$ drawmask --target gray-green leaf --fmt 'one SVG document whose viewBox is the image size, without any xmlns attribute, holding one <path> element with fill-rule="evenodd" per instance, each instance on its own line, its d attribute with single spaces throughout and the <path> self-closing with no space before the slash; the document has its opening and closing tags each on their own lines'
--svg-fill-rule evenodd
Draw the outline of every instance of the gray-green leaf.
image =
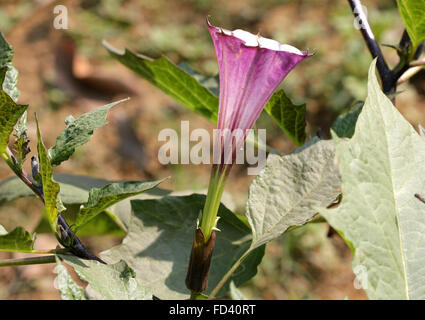
<svg viewBox="0 0 425 320">
<path fill-rule="evenodd" d="M 55 286 L 60 292 L 62 300 L 87 300 L 84 293 L 84 289 L 77 285 L 68 272 L 65 266 L 63 265 L 58 257 L 56 257 L 56 261 L 57 265 L 55 268 L 54 272 L 58 274 L 55 280 Z"/>
<path fill-rule="evenodd" d="M 0 69 L 6 68 L 7 72 L 6 71 L 4 82 L 0 86 L 11 98 L 16 103 L 19 95 L 19 90 L 17 89 L 17 85 L 18 71 L 13 67 L 12 62 L 14 52 L 12 47 L 8 44 L 4 37 L 0 31 Z"/>
<path fill-rule="evenodd" d="M 283 156 L 269 155 L 266 166 L 263 170 L 254 180 L 250 187 L 247 205 L 247 217 L 253 231 L 253 238 L 252 247 L 254 248 L 264 244 L 280 236 L 291 226 L 302 225 L 309 221 L 317 212 L 313 207 L 318 205 L 326 206 L 336 199 L 340 191 L 340 180 L 337 167 L 335 165 L 335 156 L 332 142 L 315 139 L 298 149 L 292 154 Z"/>
<path fill-rule="evenodd" d="M 370 299 L 425 299 L 425 204 L 414 197 L 416 193 L 425 194 L 425 141 L 403 117 L 381 90 L 375 74 L 376 59 L 369 69 L 368 95 L 364 107 L 357 121 L 356 130 L 351 140 L 334 137 L 338 163 L 342 178 L 343 199 L 338 208 L 332 210 L 324 209 L 320 211 L 332 226 L 341 232 L 354 248 L 353 271 L 361 273 L 358 278 Z"/>
<path fill-rule="evenodd" d="M 105 265 L 96 261 L 80 259 L 74 256 L 60 255 L 60 256 L 68 265 L 72 266 L 80 278 L 84 281 L 88 282 L 90 287 L 98 293 L 104 300 L 147 300 L 152 299 L 152 295 L 149 289 L 141 286 L 136 279 L 134 271 L 122 260 L 114 264 Z"/>
<path fill-rule="evenodd" d="M 131 200 L 133 214 L 128 233 L 122 244 L 102 253 L 101 257 L 110 263 L 124 259 L 137 273 L 137 277 L 144 284 L 152 289 L 154 294 L 162 299 L 175 299 L 188 298 L 189 292 L 185 285 L 185 280 L 194 233 L 197 218 L 205 203 L 205 196 L 195 194 L 181 197 L 167 196 L 157 200 Z M 250 247 L 251 232 L 249 226 L 221 204 L 218 214 L 221 218 L 217 226 L 221 230 L 218 234 L 212 259 L 208 289 L 205 293 L 209 293 L 240 256 Z M 264 253 L 264 245 L 250 253 L 230 279 L 239 285 L 255 275 Z M 229 281 L 220 293 L 225 293 L 228 289 Z"/>
<path fill-rule="evenodd" d="M 55 146 L 49 149 L 49 156 L 52 165 L 58 165 L 69 158 L 74 152 L 76 147 L 80 146 L 88 142 L 93 133 L 94 130 L 100 128 L 108 123 L 106 119 L 109 109 L 122 102 L 129 99 L 124 99 L 119 101 L 103 106 L 82 115 L 77 119 L 70 116 L 65 120 L 66 126 L 65 130 L 57 137 L 56 144 Z"/>
<path fill-rule="evenodd" d="M 230 296 L 232 300 L 247 300 L 247 299 L 243 294 L 236 286 L 233 281 L 230 284 Z"/>
</svg>

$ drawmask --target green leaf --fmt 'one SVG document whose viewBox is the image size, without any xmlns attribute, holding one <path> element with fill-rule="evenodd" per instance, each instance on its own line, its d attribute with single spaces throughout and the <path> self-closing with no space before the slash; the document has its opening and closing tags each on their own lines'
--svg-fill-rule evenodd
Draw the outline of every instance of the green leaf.
<svg viewBox="0 0 425 320">
<path fill-rule="evenodd" d="M 217 75 L 212 77 L 210 76 L 206 76 L 197 72 L 190 67 L 187 63 L 183 62 L 178 64 L 178 67 L 186 72 L 194 78 L 201 84 L 210 91 L 214 96 L 218 97 L 219 95 L 219 76 Z M 214 109 L 216 113 L 218 109 L 218 105 L 217 104 L 214 108 Z"/>
<path fill-rule="evenodd" d="M 74 224 L 81 205 L 87 203 L 89 196 L 89 191 L 93 188 L 102 188 L 111 183 L 112 181 L 84 176 L 65 174 L 54 174 L 54 180 L 59 183 L 60 187 L 59 197 L 68 209 L 62 213 L 64 217 L 71 225 Z M 107 213 L 103 212 L 83 226 L 78 231 L 79 236 L 98 235 L 112 234 L 115 235 L 123 235 L 122 230 L 117 224 L 115 219 L 111 218 Z M 6 179 L 0 182 L 0 204 L 21 198 L 34 196 L 33 191 L 29 188 L 18 178 L 16 176 Z M 129 224 L 131 208 L 129 200 L 118 202 L 108 209 L 127 229 Z M 131 198 L 144 198 L 160 197 L 169 194 L 169 190 L 159 188 L 155 188 L 137 196 Z M 50 227 L 48 222 L 44 218 L 34 230 L 38 233 L 43 233 L 50 232 Z"/>
<path fill-rule="evenodd" d="M 38 121 L 36 116 L 37 134 L 38 142 L 37 146 L 40 169 L 40 173 L 43 191 L 45 208 L 44 213 L 45 213 L 50 225 L 53 232 L 56 232 L 56 225 L 58 213 L 58 208 L 62 207 L 58 195 L 60 191 L 60 185 L 53 180 L 53 172 L 51 164 L 40 133 Z"/>
<path fill-rule="evenodd" d="M 350 140 L 340 139 L 334 135 L 335 145 L 339 168 L 342 178 L 343 200 L 337 209 L 324 209 L 320 211 L 332 226 L 341 232 L 354 248 L 353 271 L 360 273 L 360 282 L 370 299 L 425 299 L 425 270 L 424 265 L 425 253 L 425 204 L 414 197 L 416 193 L 425 194 L 425 141 L 403 117 L 381 90 L 375 74 L 376 58 L 371 65 L 369 72 L 368 95 L 361 113 L 357 121 L 355 133 Z"/>
<path fill-rule="evenodd" d="M 118 218 L 111 212 L 103 211 L 91 220 L 86 224 L 82 226 L 78 229 L 78 237 L 96 236 L 100 236 L 109 235 L 122 237 L 125 236 L 125 231 L 119 218 Z M 65 211 L 61 212 L 61 214 L 68 223 L 69 225 L 73 226 L 75 222 L 80 209 L 80 205 L 67 205 Z M 37 234 L 46 233 L 50 233 L 51 231 L 49 223 L 45 217 L 42 217 L 37 225 L 34 230 Z"/>
<path fill-rule="evenodd" d="M 88 222 L 97 215 L 114 204 L 132 196 L 142 193 L 155 187 L 166 179 L 158 180 L 149 182 L 135 181 L 128 181 L 117 183 L 111 183 L 102 188 L 94 188 L 90 190 L 88 201 L 82 207 L 77 217 L 75 224 L 76 229 L 80 227 Z"/>
<path fill-rule="evenodd" d="M 306 137 L 306 131 L 305 133 L 306 123 L 305 117 L 306 111 L 306 104 L 296 105 L 288 98 L 283 90 L 279 90 L 272 95 L 265 107 L 266 112 L 275 120 L 280 127 L 294 142 L 298 147 L 304 144 Z"/>
<path fill-rule="evenodd" d="M 359 115 L 361 111 L 363 106 L 363 102 L 358 102 L 347 112 L 339 115 L 332 126 L 333 131 L 341 138 L 351 138 L 353 135 L 355 130 L 355 126 Z"/>
<path fill-rule="evenodd" d="M 6 68 L 7 71 L 4 77 L 4 81 L 1 83 L 0 87 L 5 91 L 7 95 L 9 95 L 14 102 L 18 102 L 17 101 L 19 94 L 19 90 L 17 89 L 17 85 L 18 71 L 13 67 L 12 62 L 14 52 L 12 47 L 8 44 L 4 37 L 0 31 L 0 69 Z"/>
<path fill-rule="evenodd" d="M 137 55 L 126 49 L 124 53 L 112 47 L 105 41 L 102 43 L 112 56 L 126 66 L 173 98 L 178 102 L 201 115 L 214 122 L 217 120 L 218 98 L 210 91 L 205 87 L 196 79 L 184 70 L 175 65 L 164 56 L 155 60 L 142 55 Z"/>
<path fill-rule="evenodd" d="M 74 152 L 76 147 L 80 146 L 88 142 L 93 133 L 93 131 L 107 124 L 106 117 L 108 113 L 109 109 L 122 102 L 129 99 L 124 99 L 119 101 L 100 107 L 90 112 L 84 114 L 77 119 L 70 116 L 65 120 L 66 126 L 65 130 L 57 137 L 56 144 L 55 146 L 49 149 L 49 156 L 52 165 L 58 165 L 69 158 Z"/>
<path fill-rule="evenodd" d="M 191 194 L 193 195 L 180 197 L 166 196 L 161 199 L 143 200 L 131 200 L 132 210 L 132 217 L 127 235 L 122 244 L 102 253 L 101 258 L 108 262 L 113 262 L 123 259 L 137 272 L 138 279 L 145 285 L 151 288 L 154 294 L 162 299 L 180 299 L 189 297 L 189 291 L 184 284 L 192 246 L 196 220 L 205 203 L 205 195 Z M 222 204 L 219 209 L 219 214 L 221 218 L 218 223 L 218 227 L 221 231 L 217 235 L 211 266 L 208 289 L 204 293 L 208 295 L 234 263 L 245 253 L 250 246 L 251 232 L 249 226 L 230 211 Z M 258 265 L 261 261 L 264 254 L 264 245 L 250 253 L 230 279 L 238 285 L 251 278 L 256 274 Z M 228 290 L 229 281 L 221 291 L 222 295 Z"/>
<path fill-rule="evenodd" d="M 28 107 L 27 105 L 22 105 L 16 104 L 14 100 L 3 90 L 0 90 L 0 152 L 2 155 L 5 151 L 9 141 L 10 136 L 16 123 Z M 7 68 L 0 68 L 0 88 L 4 81 L 7 69 Z"/>
<path fill-rule="evenodd" d="M 425 0 L 397 0 L 397 2 L 400 14 L 404 22 L 407 31 L 412 42 L 413 48 L 413 54 L 421 42 L 425 40 Z"/>
<path fill-rule="evenodd" d="M 34 250 L 35 235 L 31 237 L 31 234 L 20 227 L 15 228 L 14 230 L 9 233 L 5 230 L 3 226 L 0 225 L 0 251 L 21 252 L 28 252 Z"/>
<path fill-rule="evenodd" d="M 74 256 L 60 255 L 60 256 L 68 265 L 72 266 L 80 278 L 84 281 L 88 282 L 91 289 L 96 291 L 96 293 L 106 300 L 147 300 L 152 299 L 152 295 L 150 291 L 140 285 L 136 279 L 135 272 L 122 260 L 115 264 L 110 264 L 106 265 L 96 261 L 80 259 Z"/>
<path fill-rule="evenodd" d="M 89 191 L 92 188 L 100 188 L 112 182 L 112 181 L 85 176 L 65 174 L 54 174 L 54 180 L 60 184 L 60 191 L 59 195 L 64 204 L 82 204 L 88 201 Z M 22 198 L 35 196 L 32 190 L 28 187 L 17 177 L 13 176 L 0 182 L 0 204 Z"/>
<path fill-rule="evenodd" d="M 86 300 L 83 288 L 77 285 L 68 272 L 65 266 L 63 265 L 58 257 L 56 257 L 56 261 L 57 265 L 53 271 L 58 274 L 55 280 L 55 286 L 60 292 L 62 300 Z"/>
<path fill-rule="evenodd" d="M 16 159 L 17 165 L 19 170 L 22 170 L 22 166 L 26 159 L 26 155 L 30 152 L 29 144 L 29 140 L 27 134 L 27 112 L 25 111 L 22 115 L 15 127 L 15 131 L 13 135 L 15 136 L 15 140 L 14 145 Z"/>
<path fill-rule="evenodd" d="M 317 212 L 312 206 L 326 206 L 336 199 L 340 191 L 340 181 L 338 170 L 335 165 L 335 156 L 332 141 L 319 140 L 315 138 L 307 143 L 292 154 L 283 156 L 269 155 L 266 166 L 263 170 L 254 180 L 250 187 L 247 205 L 247 217 L 253 231 L 252 247 L 256 248 L 282 235 L 289 227 L 302 225 L 309 221 Z"/>
</svg>

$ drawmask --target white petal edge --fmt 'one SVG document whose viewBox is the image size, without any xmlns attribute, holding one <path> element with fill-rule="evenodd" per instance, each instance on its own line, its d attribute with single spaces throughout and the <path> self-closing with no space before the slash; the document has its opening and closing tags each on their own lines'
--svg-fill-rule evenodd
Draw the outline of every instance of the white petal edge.
<svg viewBox="0 0 425 320">
<path fill-rule="evenodd" d="M 218 32 L 222 33 L 228 36 L 233 36 L 243 41 L 244 41 L 245 46 L 250 47 L 257 47 L 264 48 L 276 51 L 284 51 L 303 56 L 306 54 L 295 47 L 287 44 L 282 44 L 275 40 L 263 37 L 259 35 L 255 35 L 247 31 L 242 30 L 238 29 L 232 31 L 222 28 L 213 26 L 208 22 L 209 26 L 216 28 Z"/>
</svg>

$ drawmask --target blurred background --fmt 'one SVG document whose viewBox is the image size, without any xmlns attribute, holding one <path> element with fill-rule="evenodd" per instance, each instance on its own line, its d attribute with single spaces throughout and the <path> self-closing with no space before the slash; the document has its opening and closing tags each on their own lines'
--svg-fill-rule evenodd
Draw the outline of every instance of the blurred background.
<svg viewBox="0 0 425 320">
<path fill-rule="evenodd" d="M 37 112 L 46 147 L 51 147 L 64 127 L 64 119 L 71 114 L 76 117 L 99 106 L 129 96 L 130 100 L 111 110 L 108 117 L 110 124 L 96 131 L 89 143 L 77 150 L 72 158 L 57 168 L 55 172 L 86 175 L 114 180 L 134 179 L 143 180 L 172 176 L 162 187 L 170 190 L 203 192 L 207 187 L 210 169 L 208 165 L 160 165 L 156 156 L 161 145 L 156 139 L 160 130 L 166 128 L 180 129 L 180 120 L 190 120 L 190 129 L 203 128 L 211 130 L 215 127 L 205 119 L 189 111 L 110 57 L 100 42 L 105 39 L 117 48 L 124 48 L 153 57 L 166 56 L 176 63 L 185 62 L 197 71 L 209 75 L 217 74 L 215 53 L 205 22 L 207 14 L 213 24 L 229 29 L 239 28 L 295 46 L 302 50 L 308 49 L 316 55 L 295 68 L 281 86 L 295 103 L 307 103 L 308 134 L 313 136 L 321 129 L 325 138 L 329 138 L 329 129 L 336 117 L 366 95 L 366 77 L 371 58 L 357 29 L 347 1 L 343 0 L 231 0 L 82 0 L 62 1 L 42 0 L 0 1 L 0 30 L 15 50 L 13 63 L 19 72 L 20 103 L 29 105 L 29 133 L 31 150 L 36 150 L 34 112 Z M 268 245 L 265 257 L 256 276 L 239 289 L 250 299 L 366 299 L 364 292 L 354 287 L 354 275 L 351 269 L 351 253 L 340 237 L 330 234 L 326 224 L 314 224 L 293 231 Z M 54 288 L 54 264 L 0 269 L 0 299 L 60 299 L 59 291 Z M 403 25 L 394 0 L 365 0 L 371 25 L 380 44 L 397 44 L 403 31 Z M 425 75 L 424 71 L 398 88 L 397 107 L 414 126 L 425 123 Z M 33 231 L 39 222 L 41 203 L 36 199 L 23 199 L 0 206 L 0 223 L 8 230 L 19 225 Z M 226 189 L 239 214 L 243 214 L 249 186 L 253 176 L 246 175 L 246 167 L 240 164 L 232 171 Z M 284 153 L 292 152 L 296 147 L 267 115 L 263 114 L 257 123 L 257 128 L 267 128 L 267 144 Z M 119 243 L 122 238 L 115 236 L 83 238 L 90 249 L 97 253 Z M 68 8 L 68 30 L 53 29 L 53 8 L 60 3 Z M 35 248 L 52 249 L 58 243 L 52 235 L 39 233 Z M 390 66 L 394 66 L 399 59 L 392 48 L 382 47 Z M 13 174 L 4 163 L 0 163 L 0 179 L 9 178 Z M 0 253 L 0 259 L 21 257 L 19 254 Z"/>
</svg>

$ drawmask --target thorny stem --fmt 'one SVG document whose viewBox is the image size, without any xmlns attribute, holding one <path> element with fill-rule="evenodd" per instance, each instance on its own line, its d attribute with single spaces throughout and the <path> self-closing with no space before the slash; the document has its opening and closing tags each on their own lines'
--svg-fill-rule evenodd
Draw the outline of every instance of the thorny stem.
<svg viewBox="0 0 425 320">
<path fill-rule="evenodd" d="M 63 217 L 59 213 L 58 218 L 58 224 L 60 228 L 63 241 L 64 240 L 71 240 L 70 244 L 68 249 L 74 254 L 79 257 L 84 259 L 95 260 L 104 264 L 106 264 L 105 262 L 87 250 L 72 230 Z M 30 179 L 28 174 L 22 169 L 18 169 L 18 168 L 13 160 L 14 159 L 13 155 L 7 146 L 6 151 L 7 152 L 1 153 L 1 156 L 12 170 L 32 191 L 40 198 L 43 203 L 45 202 L 43 193 L 42 189 L 34 185 Z"/>
</svg>

